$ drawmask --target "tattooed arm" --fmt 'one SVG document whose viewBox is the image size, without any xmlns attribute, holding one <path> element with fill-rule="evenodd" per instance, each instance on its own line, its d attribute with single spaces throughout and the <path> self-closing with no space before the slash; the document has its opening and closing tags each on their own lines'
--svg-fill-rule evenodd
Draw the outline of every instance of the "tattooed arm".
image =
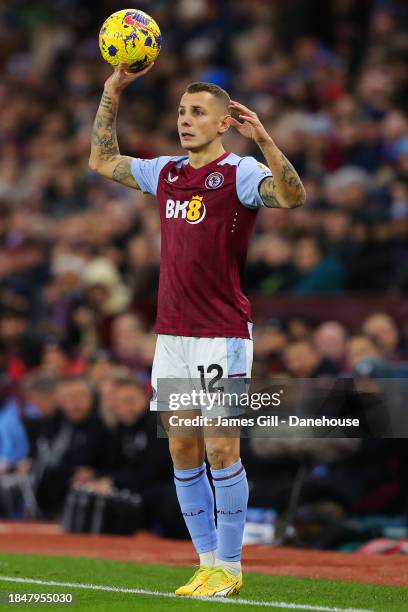
<svg viewBox="0 0 408 612">
<path fill-rule="evenodd" d="M 271 142 L 260 146 L 269 167 L 272 172 L 273 176 L 267 178 L 262 181 L 259 191 L 265 206 L 269 207 L 292 208 L 298 207 L 304 204 L 306 196 L 304 187 L 296 171 L 292 165 L 284 155 L 276 146 L 272 140 Z"/>
<path fill-rule="evenodd" d="M 260 195 L 266 207 L 294 208 L 304 204 L 306 197 L 306 193 L 300 178 L 292 165 L 275 144 L 263 126 L 256 114 L 238 102 L 231 101 L 230 106 L 231 110 L 237 112 L 241 122 L 232 117 L 228 118 L 230 125 L 236 128 L 243 136 L 253 139 L 260 148 L 273 175 L 263 180 L 260 187 Z"/>
<path fill-rule="evenodd" d="M 131 172 L 131 164 L 132 158 L 120 154 L 116 132 L 116 119 L 119 100 L 119 96 L 114 94 L 110 91 L 105 89 L 95 119 L 92 131 L 91 150 L 91 154 L 89 162 L 90 167 L 103 176 L 111 179 L 133 188 L 140 189 Z"/>
<path fill-rule="evenodd" d="M 130 187 L 140 189 L 131 172 L 131 157 L 120 154 L 116 131 L 116 121 L 119 104 L 120 95 L 122 91 L 129 83 L 143 75 L 151 69 L 153 65 L 138 73 L 126 72 L 126 65 L 120 64 L 106 82 L 100 104 L 93 124 L 91 144 L 91 153 L 89 161 L 89 166 L 101 175 Z"/>
</svg>

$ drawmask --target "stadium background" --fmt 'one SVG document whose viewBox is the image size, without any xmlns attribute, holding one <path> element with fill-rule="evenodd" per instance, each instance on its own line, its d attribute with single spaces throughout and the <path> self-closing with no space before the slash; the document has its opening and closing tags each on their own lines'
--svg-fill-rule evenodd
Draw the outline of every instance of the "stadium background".
<svg viewBox="0 0 408 612">
<path fill-rule="evenodd" d="M 0 358 L 1 382 L 0 443 L 2 514 L 7 517 L 60 520 L 70 489 L 85 487 L 103 496 L 115 489 L 141 494 L 125 502 L 138 508 L 132 515 L 137 525 L 182 538 L 165 441 L 158 439 L 146 409 L 154 339 L 152 332 L 159 267 L 159 222 L 153 199 L 98 177 L 88 167 L 90 129 L 109 67 L 101 60 L 96 33 L 106 16 L 124 6 L 112 1 L 92 4 L 67 0 L 31 3 L 20 0 L 1 5 L 0 16 L 2 47 L 0 97 Z M 145 158 L 180 152 L 174 112 L 187 83 L 205 79 L 227 88 L 234 97 L 255 110 L 301 175 L 307 191 L 307 205 L 299 211 L 261 210 L 250 250 L 247 279 L 256 321 L 254 373 L 261 376 L 315 377 L 353 374 L 361 360 L 372 359 L 382 371 L 407 359 L 408 196 L 407 54 L 406 13 L 401 2 L 343 0 L 241 1 L 181 0 L 177 2 L 139 1 L 136 6 L 154 15 L 163 32 L 163 51 L 152 72 L 125 91 L 117 122 L 121 152 Z M 298 543 L 327 548 L 365 541 L 392 525 L 405 526 L 407 483 L 403 468 L 407 453 L 404 440 L 366 440 L 339 447 L 334 458 L 324 448 L 305 477 Z M 253 440 L 243 442 L 243 455 L 252 489 L 252 506 L 273 509 L 284 517 L 293 482 L 304 460 L 303 451 L 271 456 Z M 238 154 L 260 156 L 253 144 L 231 131 L 224 144 Z M 358 518 L 358 529 L 350 532 L 349 517 Z"/>
</svg>

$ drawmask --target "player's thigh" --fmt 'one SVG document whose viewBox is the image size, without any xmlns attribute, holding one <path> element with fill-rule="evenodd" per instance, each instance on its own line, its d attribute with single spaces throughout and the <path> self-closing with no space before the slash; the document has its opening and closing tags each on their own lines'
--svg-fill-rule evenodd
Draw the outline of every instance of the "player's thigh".
<svg viewBox="0 0 408 612">
<path fill-rule="evenodd" d="M 166 411 L 170 409 L 169 400 L 178 389 L 179 381 L 185 380 L 189 375 L 189 370 L 183 354 L 182 340 L 179 336 L 163 335 L 158 335 L 156 345 L 152 368 L 151 380 L 152 390 L 152 397 L 150 403 L 150 410 L 161 410 Z"/>
<path fill-rule="evenodd" d="M 201 415 L 201 411 L 197 409 L 195 410 L 181 410 L 177 410 L 163 411 L 159 411 L 159 416 L 162 426 L 169 438 L 171 437 L 186 438 L 201 438 L 203 434 Z"/>
</svg>

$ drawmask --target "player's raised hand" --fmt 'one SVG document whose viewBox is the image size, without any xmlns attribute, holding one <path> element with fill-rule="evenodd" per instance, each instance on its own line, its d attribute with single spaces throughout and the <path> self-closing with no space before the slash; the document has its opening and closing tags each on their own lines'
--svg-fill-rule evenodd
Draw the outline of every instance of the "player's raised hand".
<svg viewBox="0 0 408 612">
<path fill-rule="evenodd" d="M 231 111 L 238 115 L 238 117 L 241 121 L 231 116 L 228 119 L 229 125 L 235 128 L 241 134 L 245 137 L 253 139 L 258 145 L 271 140 L 271 138 L 259 119 L 256 113 L 247 108 L 247 107 L 236 101 L 231 100 L 229 107 Z"/>
<path fill-rule="evenodd" d="M 112 74 L 105 83 L 105 89 L 109 89 L 119 93 L 132 82 L 148 73 L 152 69 L 154 62 L 142 70 L 137 72 L 130 71 L 128 65 L 122 61 L 114 70 Z"/>
</svg>

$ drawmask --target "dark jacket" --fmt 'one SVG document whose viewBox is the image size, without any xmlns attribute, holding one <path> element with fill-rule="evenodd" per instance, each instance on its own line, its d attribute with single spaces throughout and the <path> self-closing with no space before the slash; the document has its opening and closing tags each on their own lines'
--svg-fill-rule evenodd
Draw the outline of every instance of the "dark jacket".
<svg viewBox="0 0 408 612">
<path fill-rule="evenodd" d="M 172 464 L 169 452 L 167 439 L 157 439 L 156 415 L 147 411 L 138 421 L 131 425 L 118 424 L 115 433 L 115 453 L 114 468 L 107 473 L 113 480 L 115 487 L 119 489 L 125 488 L 134 491 L 140 492 L 161 482 L 169 482 L 172 478 Z"/>
</svg>

